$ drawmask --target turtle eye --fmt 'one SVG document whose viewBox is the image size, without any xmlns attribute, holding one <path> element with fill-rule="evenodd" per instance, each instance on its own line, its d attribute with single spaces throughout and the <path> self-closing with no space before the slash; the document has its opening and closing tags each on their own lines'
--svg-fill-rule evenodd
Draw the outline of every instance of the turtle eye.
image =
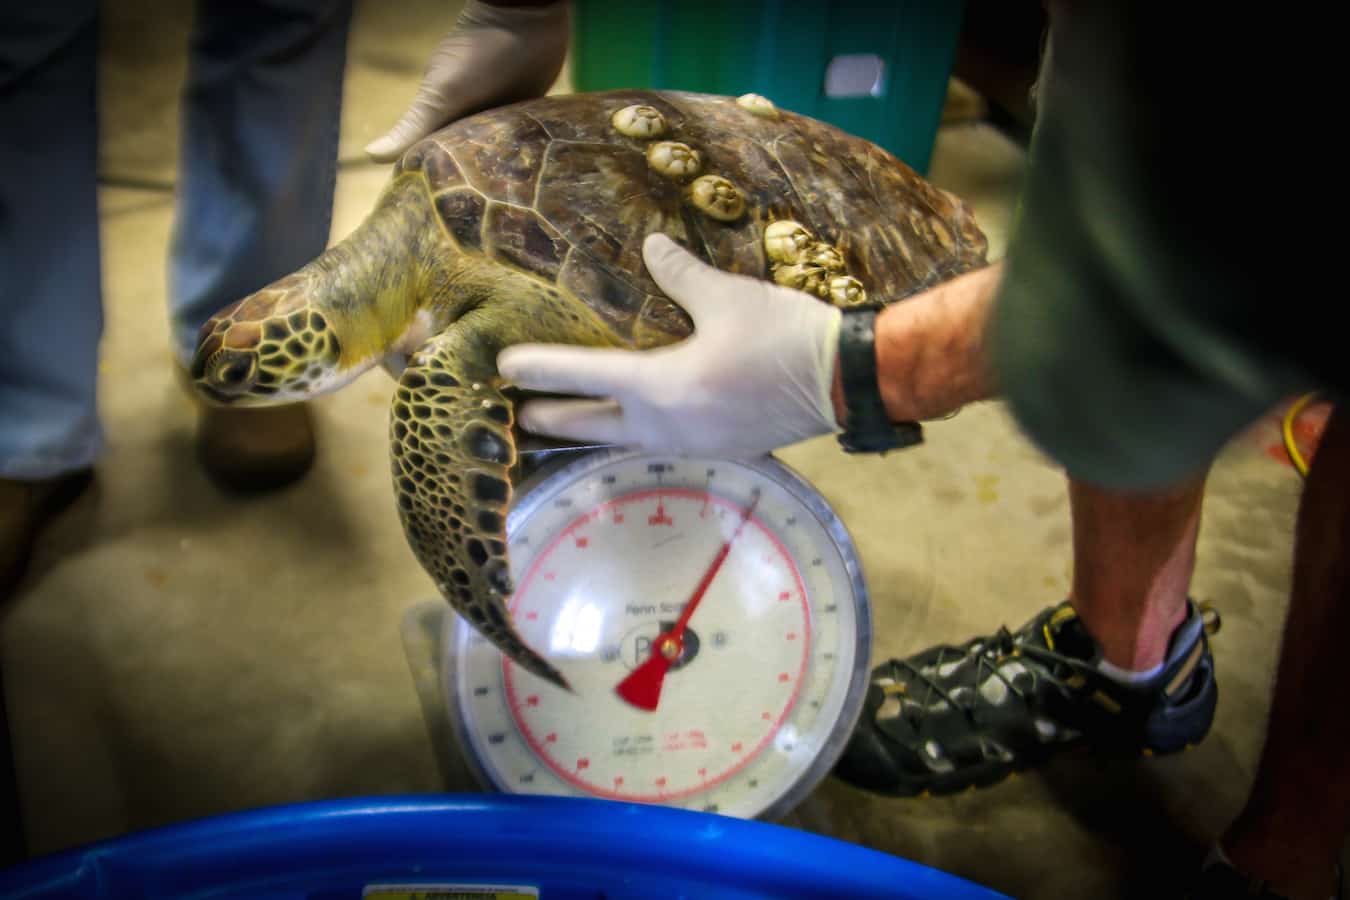
<svg viewBox="0 0 1350 900">
<path fill-rule="evenodd" d="M 252 366 L 248 360 L 236 360 L 223 368 L 219 376 L 221 383 L 235 385 L 242 383 L 247 378 Z"/>
<path fill-rule="evenodd" d="M 217 388 L 226 392 L 237 393 L 247 389 L 251 385 L 257 374 L 257 361 L 253 353 L 229 352 L 212 369 L 213 375 L 212 380 Z"/>
</svg>

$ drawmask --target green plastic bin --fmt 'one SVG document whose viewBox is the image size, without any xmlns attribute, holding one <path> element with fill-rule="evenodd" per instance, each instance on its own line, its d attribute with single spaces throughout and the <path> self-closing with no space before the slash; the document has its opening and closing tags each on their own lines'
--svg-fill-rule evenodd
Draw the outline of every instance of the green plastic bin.
<svg viewBox="0 0 1350 900">
<path fill-rule="evenodd" d="M 573 81 L 578 92 L 628 88 L 671 89 L 731 95 L 753 92 L 767 96 L 779 106 L 827 122 L 878 144 L 919 172 L 926 175 L 953 65 L 965 4 L 956 0 L 794 2 L 790 0 L 677 0 L 576 0 Z M 833 72 L 833 90 L 827 92 L 827 76 Z M 839 84 L 839 75 L 849 75 L 847 85 Z"/>
</svg>

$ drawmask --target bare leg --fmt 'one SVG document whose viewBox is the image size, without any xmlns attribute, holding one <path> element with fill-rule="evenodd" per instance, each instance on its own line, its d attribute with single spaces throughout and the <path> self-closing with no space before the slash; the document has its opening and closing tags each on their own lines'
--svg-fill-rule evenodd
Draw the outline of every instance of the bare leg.
<svg viewBox="0 0 1350 900">
<path fill-rule="evenodd" d="M 1345 543 L 1350 532 L 1350 416 L 1338 409 L 1329 422 L 1309 473 L 1297 524 L 1292 592 L 1264 750 L 1247 804 L 1221 842 L 1237 869 L 1269 881 L 1274 889 L 1294 898 L 1327 898 L 1333 869 L 1350 824 L 1350 714 L 1346 713 L 1344 643 L 1350 632 L 1350 561 Z"/>
<path fill-rule="evenodd" d="M 1124 669 L 1144 670 L 1162 663 L 1172 631 L 1184 618 L 1204 490 L 1205 474 L 1172 488 L 1147 494 L 1114 492 L 1071 480 L 1070 487 L 1074 526 L 1075 576 L 1071 599 L 1084 624 L 1102 646 L 1107 661 Z M 989 311 L 1002 277 L 1001 263 L 960 276 L 908 303 L 892 306 L 878 320 L 877 356 L 882 374 L 880 386 L 888 414 L 897 421 L 927 418 L 997 394 L 982 342 Z M 842 387 L 835 381 L 835 407 L 843 417 Z"/>
<path fill-rule="evenodd" d="M 1149 494 L 1115 493 L 1079 481 L 1070 481 L 1075 565 L 1071 601 L 1085 626 L 1102 648 L 1105 659 L 1113 665 L 1129 670 L 1146 670 L 1162 663 L 1172 631 L 1183 619 L 1193 569 L 1205 480 L 1202 476 L 1174 488 Z"/>
</svg>

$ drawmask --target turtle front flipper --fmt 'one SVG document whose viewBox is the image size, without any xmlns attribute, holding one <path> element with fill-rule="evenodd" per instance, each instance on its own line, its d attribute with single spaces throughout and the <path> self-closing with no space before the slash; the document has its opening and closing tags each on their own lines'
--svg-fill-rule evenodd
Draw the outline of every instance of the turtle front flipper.
<svg viewBox="0 0 1350 900">
<path fill-rule="evenodd" d="M 517 455 L 511 431 L 513 405 L 498 388 L 494 350 L 499 344 L 486 322 L 475 322 L 472 313 L 448 331 L 429 340 L 414 355 L 399 380 L 391 418 L 392 471 L 399 512 L 409 544 L 450 605 L 505 654 L 528 671 L 569 690 L 562 674 L 522 641 L 511 622 L 506 602 L 514 589 L 508 566 L 505 523 L 512 490 L 510 471 Z"/>
</svg>

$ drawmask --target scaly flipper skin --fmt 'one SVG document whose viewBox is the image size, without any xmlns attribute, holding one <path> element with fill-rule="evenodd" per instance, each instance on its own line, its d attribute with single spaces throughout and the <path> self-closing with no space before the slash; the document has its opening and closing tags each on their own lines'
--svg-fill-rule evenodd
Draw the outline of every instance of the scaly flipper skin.
<svg viewBox="0 0 1350 900">
<path fill-rule="evenodd" d="M 391 418 L 392 469 L 399 512 L 409 544 L 448 602 L 476 629 L 527 670 L 567 689 L 567 682 L 557 670 L 520 639 L 512 624 L 506 603 L 513 590 L 507 559 L 505 525 L 511 493 L 510 470 L 516 459 L 511 402 L 499 391 L 493 358 L 482 352 L 485 345 L 497 346 L 492 319 L 471 314 L 415 353 L 399 381 Z"/>
<path fill-rule="evenodd" d="M 571 690 L 561 673 L 521 640 L 511 622 L 506 603 L 514 589 L 509 571 L 505 526 L 513 489 L 511 470 L 516 461 L 513 403 L 503 394 L 495 360 L 502 347 L 568 332 L 590 346 L 612 345 L 601 323 L 583 303 L 532 277 L 491 267 L 479 269 L 491 282 L 496 295 L 493 303 L 471 310 L 415 352 L 399 380 L 391 416 L 392 469 L 398 508 L 410 546 L 447 601 L 483 635 L 523 668 L 563 688 Z"/>
</svg>

